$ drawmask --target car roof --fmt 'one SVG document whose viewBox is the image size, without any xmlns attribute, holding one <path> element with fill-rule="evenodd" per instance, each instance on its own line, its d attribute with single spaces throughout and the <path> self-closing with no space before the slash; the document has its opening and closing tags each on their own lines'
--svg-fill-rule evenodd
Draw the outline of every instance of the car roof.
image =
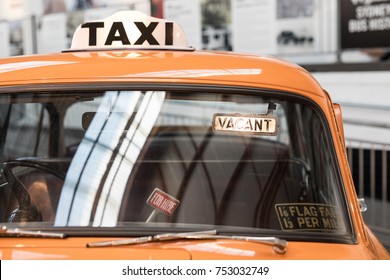
<svg viewBox="0 0 390 280">
<path fill-rule="evenodd" d="M 0 89 L 5 87 L 34 85 L 35 86 L 51 84 L 53 85 L 85 83 L 149 83 L 194 84 L 254 87 L 276 90 L 299 92 L 321 96 L 326 95 L 315 79 L 304 69 L 292 63 L 269 56 L 261 56 L 228 52 L 206 51 L 146 50 L 115 50 L 105 51 L 73 51 L 54 54 L 22 56 L 0 59 Z"/>
</svg>

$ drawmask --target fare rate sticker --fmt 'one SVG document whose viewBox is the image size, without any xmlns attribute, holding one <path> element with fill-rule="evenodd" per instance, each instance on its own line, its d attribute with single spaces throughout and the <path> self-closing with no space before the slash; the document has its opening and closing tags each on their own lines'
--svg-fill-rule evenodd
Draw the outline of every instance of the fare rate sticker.
<svg viewBox="0 0 390 280">
<path fill-rule="evenodd" d="M 337 208 L 333 206 L 320 204 L 294 203 L 296 204 L 276 204 L 275 209 L 281 226 L 283 230 L 329 230 L 334 231 L 343 229 L 342 223 L 340 223 L 339 213 Z"/>
<path fill-rule="evenodd" d="M 171 216 L 179 205 L 180 201 L 159 189 L 155 188 L 151 195 L 149 197 L 147 201 L 148 204 L 157 210 L 164 213 L 169 216 Z"/>
<path fill-rule="evenodd" d="M 270 115 L 246 114 L 220 114 L 218 113 L 213 115 L 213 122 L 212 126 L 214 131 L 249 134 L 270 135 L 276 135 L 278 131 L 278 122 L 276 118 Z"/>
</svg>

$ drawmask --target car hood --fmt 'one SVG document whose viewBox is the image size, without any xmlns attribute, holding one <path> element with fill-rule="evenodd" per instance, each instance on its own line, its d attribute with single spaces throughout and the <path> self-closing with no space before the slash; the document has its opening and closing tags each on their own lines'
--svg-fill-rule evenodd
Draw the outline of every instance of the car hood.
<svg viewBox="0 0 390 280">
<path fill-rule="evenodd" d="M 7 259 L 51 259 L 64 260 L 68 259 L 79 260 L 85 259 L 92 260 L 147 260 L 187 260 L 191 259 L 195 260 L 216 259 L 242 259 L 291 260 L 296 259 L 300 260 L 319 259 L 375 259 L 381 257 L 378 255 L 373 255 L 367 247 L 362 244 L 341 244 L 310 242 L 289 242 L 287 246 L 287 252 L 284 254 L 279 254 L 269 245 L 245 241 L 229 240 L 182 240 L 153 242 L 145 244 L 88 248 L 86 244 L 90 242 L 109 241 L 113 239 L 104 238 L 68 238 L 59 240 L 46 238 L 42 239 L 12 238 L 5 238 L 0 250 L 0 258 L 4 260 Z"/>
</svg>

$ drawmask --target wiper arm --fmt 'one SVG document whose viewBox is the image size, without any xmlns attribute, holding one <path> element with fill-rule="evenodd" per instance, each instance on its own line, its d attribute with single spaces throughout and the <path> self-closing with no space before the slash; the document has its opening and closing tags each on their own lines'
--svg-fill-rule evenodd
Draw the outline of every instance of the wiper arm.
<svg viewBox="0 0 390 280">
<path fill-rule="evenodd" d="M 64 233 L 60 233 L 50 232 L 39 231 L 25 230 L 17 228 L 12 228 L 10 229 L 5 226 L 2 226 L 0 230 L 0 236 L 5 236 L 26 237 L 31 237 L 52 238 L 64 238 L 66 237 Z"/>
<path fill-rule="evenodd" d="M 87 247 L 104 247 L 113 246 L 130 245 L 148 243 L 146 242 L 160 241 L 173 240 L 186 238 L 191 239 L 200 239 L 204 236 L 212 236 L 216 234 L 216 230 L 211 230 L 209 231 L 186 232 L 182 233 L 172 233 L 162 234 L 150 236 L 131 238 L 120 240 L 109 241 L 97 242 L 93 242 L 87 243 Z"/>
<path fill-rule="evenodd" d="M 237 240 L 260 243 L 261 244 L 272 245 L 275 252 L 279 254 L 285 254 L 287 247 L 287 241 L 276 237 L 257 237 L 239 236 L 217 235 L 217 230 L 211 230 L 209 231 L 188 232 L 182 233 L 170 233 L 151 236 L 140 237 L 121 240 L 108 241 L 98 242 L 91 242 L 87 244 L 87 247 L 104 247 L 113 246 L 128 245 L 141 244 L 149 242 L 182 239 L 210 239 L 214 240 L 221 239 Z"/>
<path fill-rule="evenodd" d="M 214 236 L 210 235 L 211 236 L 199 236 L 199 238 L 201 237 L 204 239 L 223 239 L 236 240 L 252 242 L 269 245 L 272 245 L 275 252 L 279 254 L 285 254 L 287 249 L 287 244 L 288 242 L 286 240 L 275 237 L 262 237 L 240 236 L 236 236 L 218 235 Z M 194 239 L 197 237 L 193 238 Z"/>
</svg>

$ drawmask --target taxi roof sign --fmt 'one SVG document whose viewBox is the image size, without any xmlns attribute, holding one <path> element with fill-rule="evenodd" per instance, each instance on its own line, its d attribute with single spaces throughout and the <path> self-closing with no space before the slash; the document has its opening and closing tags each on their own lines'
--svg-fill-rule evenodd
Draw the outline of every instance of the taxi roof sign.
<svg viewBox="0 0 390 280">
<path fill-rule="evenodd" d="M 180 26 L 175 22 L 163 19 L 152 17 L 138 11 L 120 11 L 106 18 L 99 20 L 89 21 L 79 25 L 76 30 L 73 37 L 70 50 L 66 51 L 114 50 L 133 49 L 148 49 L 157 50 L 161 49 L 168 50 L 193 50 L 193 48 L 188 46 L 184 32 Z"/>
</svg>

